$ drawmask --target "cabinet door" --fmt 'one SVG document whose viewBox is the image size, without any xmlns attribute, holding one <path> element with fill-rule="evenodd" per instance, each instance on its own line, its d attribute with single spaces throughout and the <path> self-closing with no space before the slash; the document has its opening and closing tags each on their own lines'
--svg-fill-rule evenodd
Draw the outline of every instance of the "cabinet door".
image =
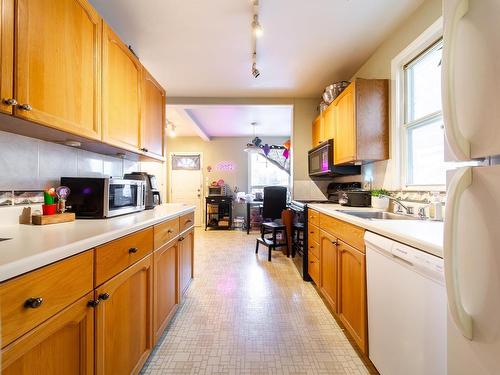
<svg viewBox="0 0 500 375">
<path fill-rule="evenodd" d="M 356 136 L 355 113 L 355 105 L 354 84 L 350 84 L 339 96 L 333 103 L 336 107 L 335 135 L 334 152 L 334 164 L 341 164 L 350 163 L 356 160 Z"/>
<path fill-rule="evenodd" d="M 175 311 L 179 300 L 178 289 L 178 246 L 176 242 L 173 244 L 168 244 L 162 247 L 154 253 L 154 308 L 153 312 L 154 328 L 154 334 L 155 342 L 159 339 L 169 322 L 171 317 Z"/>
<path fill-rule="evenodd" d="M 366 300 L 366 273 L 365 269 L 366 265 L 365 259 L 365 255 L 354 248 L 339 240 L 338 250 L 339 254 L 339 294 L 338 315 L 362 351 L 367 354 L 367 323 Z"/>
<path fill-rule="evenodd" d="M 329 303 L 333 311 L 337 312 L 337 290 L 338 284 L 337 280 L 338 272 L 337 268 L 338 266 L 338 253 L 337 249 L 338 239 L 322 230 L 320 235 L 321 267 L 321 273 L 320 290 Z"/>
<path fill-rule="evenodd" d="M 14 37 L 14 0 L 0 0 L 0 112 L 12 114 L 14 102 L 13 91 Z"/>
<path fill-rule="evenodd" d="M 16 23 L 15 98 L 19 104 L 15 109 L 15 115 L 36 122 L 74 134 L 96 139 L 101 139 L 99 109 L 100 105 L 101 37 L 100 17 L 86 0 L 18 0 L 15 19 Z"/>
<path fill-rule="evenodd" d="M 91 293 L 76 302 L 9 345 L 2 350 L 2 374 L 6 375 L 33 374 L 39 375 L 62 374 L 89 375 L 94 373 L 94 310 L 87 305 L 93 294 Z"/>
<path fill-rule="evenodd" d="M 323 135 L 324 141 L 335 138 L 335 134 L 336 108 L 335 106 L 331 104 L 328 107 L 322 114 L 323 118 Z"/>
<path fill-rule="evenodd" d="M 166 94 L 164 89 L 160 85 L 144 68 L 143 70 L 143 101 L 142 112 L 141 135 L 141 147 L 144 152 L 153 154 L 162 157 L 164 156 L 164 139 L 165 117 L 165 98 Z"/>
<path fill-rule="evenodd" d="M 107 143 L 133 151 L 139 151 L 140 145 L 141 97 L 142 68 L 137 58 L 110 28 L 103 21 L 103 102 L 102 106 L 103 124 L 103 140 Z"/>
<path fill-rule="evenodd" d="M 312 146 L 313 148 L 320 144 L 322 141 L 323 137 L 322 120 L 321 115 L 316 118 L 312 124 Z"/>
<path fill-rule="evenodd" d="M 127 269 L 96 289 L 96 297 L 100 302 L 96 309 L 96 374 L 137 374 L 149 355 L 153 344 L 152 335 L 152 308 L 153 304 L 152 291 L 153 281 L 152 254 Z"/>
<path fill-rule="evenodd" d="M 194 231 L 192 230 L 186 234 L 182 236 L 179 240 L 179 269 L 180 273 L 179 277 L 180 281 L 180 293 L 184 294 L 191 281 L 193 277 L 194 250 Z"/>
</svg>

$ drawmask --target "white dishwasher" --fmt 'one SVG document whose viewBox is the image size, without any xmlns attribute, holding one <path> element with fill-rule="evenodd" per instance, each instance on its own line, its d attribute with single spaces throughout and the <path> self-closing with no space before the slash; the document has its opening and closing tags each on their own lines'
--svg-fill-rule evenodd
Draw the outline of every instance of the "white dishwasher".
<svg viewBox="0 0 500 375">
<path fill-rule="evenodd" d="M 381 375 L 446 375 L 446 328 L 447 306 L 444 280 L 443 259 L 370 232 L 365 232 L 367 277 L 369 357 Z"/>
</svg>

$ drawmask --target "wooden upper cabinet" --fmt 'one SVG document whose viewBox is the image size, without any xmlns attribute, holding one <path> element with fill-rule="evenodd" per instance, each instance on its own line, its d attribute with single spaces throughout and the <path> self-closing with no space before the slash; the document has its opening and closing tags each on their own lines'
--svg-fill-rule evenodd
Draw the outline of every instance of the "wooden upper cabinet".
<svg viewBox="0 0 500 375">
<path fill-rule="evenodd" d="M 350 164 L 389 159 L 389 144 L 388 80 L 366 79 L 356 79 L 336 98 L 332 104 L 335 108 L 334 147 L 334 164 Z"/>
<path fill-rule="evenodd" d="M 333 139 L 335 136 L 335 125 L 336 107 L 333 105 L 329 105 L 327 109 L 322 113 L 323 121 L 323 141 L 330 140 L 328 139 Z"/>
<path fill-rule="evenodd" d="M 141 148 L 143 152 L 150 153 L 160 157 L 164 157 L 165 102 L 166 92 L 161 86 L 151 75 L 147 70 L 143 68 L 143 90 L 141 134 Z"/>
<path fill-rule="evenodd" d="M 95 298 L 100 301 L 96 308 L 96 329 L 95 333 L 96 357 L 96 374 L 137 374 L 146 360 L 152 348 L 153 342 L 152 336 L 153 330 L 152 323 L 153 293 L 153 277 L 152 254 L 133 265 L 96 289 Z"/>
<path fill-rule="evenodd" d="M 338 239 L 324 231 L 321 229 L 320 238 L 321 261 L 320 265 L 321 269 L 320 276 L 321 274 L 320 288 L 323 294 L 333 310 L 333 311 L 337 312 L 337 304 L 338 284 L 337 280 L 338 274 L 338 253 L 337 249 Z"/>
<path fill-rule="evenodd" d="M 18 0 L 15 15 L 16 32 L 15 37 L 15 84 L 14 97 L 18 103 L 14 111 L 16 116 L 73 134 L 95 139 L 101 139 L 101 130 L 99 113 L 100 109 L 101 37 L 101 20 L 98 14 L 86 0 Z M 2 1 L 3 6 L 11 2 Z M 2 53 L 4 47 L 2 34 Z"/>
<path fill-rule="evenodd" d="M 142 66 L 137 58 L 120 39 L 107 24 L 103 22 L 103 67 L 102 71 L 103 89 L 102 114 L 103 134 L 103 141 L 109 144 L 136 152 L 140 150 L 141 106 Z"/>
<path fill-rule="evenodd" d="M 366 283 L 366 264 L 365 255 L 342 241 L 339 241 L 338 250 L 339 294 L 338 313 L 340 319 L 352 336 L 362 351 L 367 354 L 368 350 L 367 327 Z"/>
<path fill-rule="evenodd" d="M 94 373 L 94 310 L 87 304 L 92 298 L 92 292 L 62 311 L 49 319 L 6 347 L 2 351 L 2 365 L 0 371 L 3 375 L 34 374 L 40 375 L 61 374 L 90 375 Z"/>
<path fill-rule="evenodd" d="M 323 140 L 323 129 L 322 122 L 323 120 L 320 114 L 313 122 L 312 125 L 312 148 L 313 148 L 319 145 Z"/>
<path fill-rule="evenodd" d="M 13 93 L 13 75 L 14 53 L 14 0 L 2 0 L 0 3 L 0 112 L 11 114 L 13 113 L 14 98 Z"/>
</svg>

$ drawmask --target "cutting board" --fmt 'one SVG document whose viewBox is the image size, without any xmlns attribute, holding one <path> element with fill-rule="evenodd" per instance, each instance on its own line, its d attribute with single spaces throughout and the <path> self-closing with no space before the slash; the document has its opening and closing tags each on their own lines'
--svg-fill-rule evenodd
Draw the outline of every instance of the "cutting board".
<svg viewBox="0 0 500 375">
<path fill-rule="evenodd" d="M 75 213 L 66 212 L 68 213 L 63 213 L 51 215 L 33 215 L 32 218 L 32 224 L 37 225 L 42 225 L 55 224 L 74 221 L 75 219 Z"/>
</svg>

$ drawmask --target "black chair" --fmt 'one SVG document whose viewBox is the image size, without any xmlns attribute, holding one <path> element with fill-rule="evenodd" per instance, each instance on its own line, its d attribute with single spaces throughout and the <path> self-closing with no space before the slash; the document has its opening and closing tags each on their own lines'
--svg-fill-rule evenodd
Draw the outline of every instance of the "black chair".
<svg viewBox="0 0 500 375">
<path fill-rule="evenodd" d="M 271 261 L 271 252 L 277 248 L 282 247 L 288 248 L 288 236 L 286 226 L 281 223 L 281 214 L 284 209 L 286 209 L 287 193 L 287 188 L 278 186 L 264 187 L 263 212 L 263 222 L 260 227 L 261 235 L 256 241 L 256 254 L 258 253 L 259 243 L 269 248 L 268 261 Z M 277 240 L 277 233 L 281 233 L 285 243 L 279 243 Z M 270 234 L 272 237 L 265 237 Z"/>
<path fill-rule="evenodd" d="M 292 227 L 292 258 L 294 258 L 298 252 L 299 256 L 303 254 L 304 242 L 304 224 L 302 223 L 294 223 Z"/>
</svg>

